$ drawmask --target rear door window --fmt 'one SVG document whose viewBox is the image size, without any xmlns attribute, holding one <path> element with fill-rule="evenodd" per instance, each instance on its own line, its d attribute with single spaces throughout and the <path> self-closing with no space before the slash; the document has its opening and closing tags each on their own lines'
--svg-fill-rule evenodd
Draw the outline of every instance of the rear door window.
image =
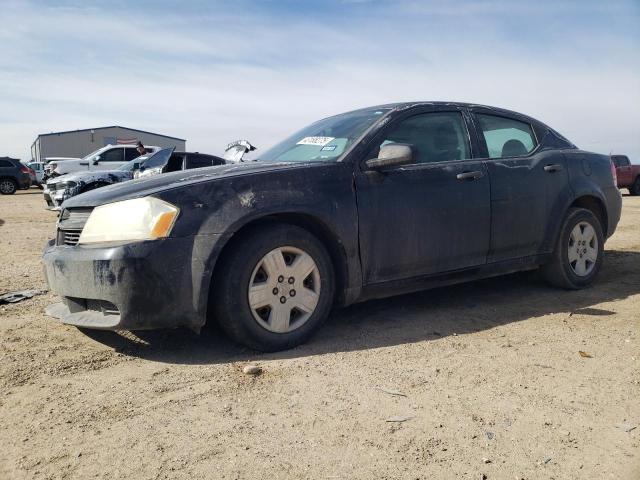
<svg viewBox="0 0 640 480">
<path fill-rule="evenodd" d="M 189 169 L 205 167 L 214 165 L 212 158 L 207 156 L 201 155 L 188 155 L 187 157 L 186 168 Z"/>
<path fill-rule="evenodd" d="M 136 148 L 126 148 L 125 150 L 124 148 L 125 154 L 125 161 L 129 161 L 136 158 L 140 156 L 140 154 L 137 150 Z"/>
<path fill-rule="evenodd" d="M 13 167 L 13 164 L 10 162 L 6 160 L 0 160 L 0 168 L 8 168 Z"/>
<path fill-rule="evenodd" d="M 499 116 L 481 114 L 477 114 L 477 116 L 482 134 L 486 144 L 489 158 L 500 158 L 526 156 L 536 148 L 537 144 L 536 140 L 532 127 L 528 123 L 513 119 Z"/>
</svg>

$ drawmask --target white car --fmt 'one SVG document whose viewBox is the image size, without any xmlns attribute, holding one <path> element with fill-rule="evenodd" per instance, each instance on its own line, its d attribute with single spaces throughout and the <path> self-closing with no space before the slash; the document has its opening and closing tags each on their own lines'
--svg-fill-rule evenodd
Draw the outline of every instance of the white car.
<svg viewBox="0 0 640 480">
<path fill-rule="evenodd" d="M 30 168 L 35 172 L 35 178 L 32 178 L 32 185 L 36 185 L 42 188 L 44 182 L 43 180 L 45 168 L 45 162 L 31 162 L 26 165 Z"/>
<path fill-rule="evenodd" d="M 80 159 L 50 160 L 45 167 L 45 180 L 72 172 L 103 170 L 113 170 L 123 165 L 129 161 L 139 156 L 138 152 L 135 145 L 108 145 L 95 151 Z M 154 146 L 144 146 L 150 154 L 160 150 L 160 147 Z"/>
</svg>

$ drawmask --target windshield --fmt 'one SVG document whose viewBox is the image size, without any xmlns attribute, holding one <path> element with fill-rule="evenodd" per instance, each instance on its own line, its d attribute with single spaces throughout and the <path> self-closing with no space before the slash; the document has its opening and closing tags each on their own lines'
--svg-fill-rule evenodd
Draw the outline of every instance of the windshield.
<svg viewBox="0 0 640 480">
<path fill-rule="evenodd" d="M 95 156 L 100 153 L 108 147 L 110 147 L 110 145 L 106 145 L 108 146 L 102 147 L 94 151 L 82 158 L 82 160 L 83 160 L 87 161 L 91 159 Z"/>
<path fill-rule="evenodd" d="M 389 108 L 380 108 L 354 111 L 321 120 L 307 127 L 274 146 L 259 156 L 258 160 L 268 162 L 334 161 L 339 157 L 371 126 L 389 111 Z"/>
<path fill-rule="evenodd" d="M 170 148 L 160 150 L 147 158 L 143 165 L 141 165 L 141 170 L 145 169 L 156 168 L 164 168 L 168 162 L 175 148 L 174 146 Z M 136 160 L 140 160 L 139 156 Z"/>
<path fill-rule="evenodd" d="M 136 163 L 141 165 L 147 160 L 153 156 L 152 154 L 146 154 L 148 155 L 143 155 L 135 158 L 135 159 L 129 161 L 118 168 L 117 169 L 117 170 L 126 171 L 132 171 L 134 170 L 134 166 Z"/>
</svg>

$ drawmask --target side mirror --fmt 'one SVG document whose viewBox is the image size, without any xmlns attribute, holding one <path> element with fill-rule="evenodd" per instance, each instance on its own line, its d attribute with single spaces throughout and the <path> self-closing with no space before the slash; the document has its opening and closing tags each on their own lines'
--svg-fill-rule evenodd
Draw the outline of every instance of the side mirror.
<svg viewBox="0 0 640 480">
<path fill-rule="evenodd" d="M 139 170 L 140 168 L 140 163 L 137 162 L 133 164 L 133 170 Z"/>
<path fill-rule="evenodd" d="M 95 165 L 98 164 L 100 159 L 101 159 L 100 155 L 99 155 L 95 157 L 94 158 L 92 162 L 94 166 Z"/>
<path fill-rule="evenodd" d="M 365 162 L 367 167 L 370 169 L 375 170 L 383 169 L 396 166 L 405 165 L 413 163 L 413 153 L 410 145 L 404 144 L 388 144 L 381 147 L 377 158 L 368 160 Z"/>
</svg>

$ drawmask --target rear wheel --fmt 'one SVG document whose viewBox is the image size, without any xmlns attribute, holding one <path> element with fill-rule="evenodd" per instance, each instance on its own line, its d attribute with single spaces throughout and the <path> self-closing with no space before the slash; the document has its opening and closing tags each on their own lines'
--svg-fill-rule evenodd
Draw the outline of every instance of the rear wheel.
<svg viewBox="0 0 640 480">
<path fill-rule="evenodd" d="M 635 181 L 629 189 L 630 194 L 636 196 L 640 195 L 640 176 L 638 177 L 637 177 Z"/>
<path fill-rule="evenodd" d="M 602 265 L 604 248 L 604 238 L 600 221 L 596 215 L 589 210 L 581 208 L 571 208 L 565 220 L 554 252 L 552 261 L 542 267 L 542 272 L 546 280 L 553 285 L 568 289 L 579 289 L 590 285 L 596 277 Z"/>
<path fill-rule="evenodd" d="M 14 194 L 16 191 L 18 187 L 17 183 L 12 179 L 8 178 L 2 178 L 4 179 L 0 179 L 0 194 L 7 195 Z"/>
<path fill-rule="evenodd" d="M 327 317 L 333 304 L 334 290 L 334 278 L 333 267 L 326 249 L 320 241 L 306 230 L 292 225 L 273 225 L 252 231 L 237 242 L 216 271 L 211 298 L 214 315 L 221 328 L 235 341 L 256 350 L 275 351 L 292 348 L 306 341 Z"/>
</svg>

